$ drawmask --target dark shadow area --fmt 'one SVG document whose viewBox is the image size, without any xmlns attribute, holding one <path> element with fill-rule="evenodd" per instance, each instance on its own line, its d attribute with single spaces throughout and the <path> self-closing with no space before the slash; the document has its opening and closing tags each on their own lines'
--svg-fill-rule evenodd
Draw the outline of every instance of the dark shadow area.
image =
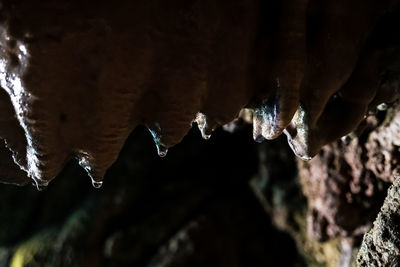
<svg viewBox="0 0 400 267">
<path fill-rule="evenodd" d="M 8 185 L 0 185 L 1 196 L 0 213 L 0 251 L 1 263 L 8 264 L 22 259 L 22 266 L 77 266 L 296 266 L 298 258 L 294 242 L 287 234 L 279 231 L 271 225 L 271 220 L 254 195 L 249 186 L 249 180 L 258 170 L 257 144 L 252 140 L 249 127 L 232 134 L 217 130 L 209 141 L 202 140 L 197 130 L 193 129 L 183 142 L 170 150 L 166 158 L 159 158 L 149 133 L 143 128 L 138 128 L 131 135 L 117 161 L 108 172 L 101 189 L 93 189 L 89 178 L 76 162 L 71 162 L 44 192 L 38 192 L 33 186 L 19 187 Z"/>
</svg>

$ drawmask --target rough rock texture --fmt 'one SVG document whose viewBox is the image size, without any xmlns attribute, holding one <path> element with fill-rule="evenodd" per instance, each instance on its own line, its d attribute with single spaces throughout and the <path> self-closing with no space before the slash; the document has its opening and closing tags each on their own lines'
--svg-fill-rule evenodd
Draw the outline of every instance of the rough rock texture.
<svg viewBox="0 0 400 267">
<path fill-rule="evenodd" d="M 377 218 L 374 222 L 374 226 L 364 237 L 362 245 L 359 252 L 357 262 L 359 267 L 400 266 L 400 178 L 397 178 L 389 189 L 387 197 Z"/>
<path fill-rule="evenodd" d="M 363 235 L 374 219 L 381 205 L 387 189 L 388 185 L 376 178 L 370 170 L 364 168 L 360 161 L 361 157 L 361 151 L 354 150 L 362 150 L 358 145 L 357 141 L 353 141 L 353 146 L 341 146 L 337 143 L 324 147 L 321 153 L 314 159 L 309 164 L 300 162 L 300 174 L 303 190 L 308 200 L 308 226 L 310 234 L 317 240 L 324 241 L 338 236 L 347 237 L 358 237 Z"/>
<path fill-rule="evenodd" d="M 386 111 L 377 110 L 376 114 L 370 114 L 363 124 L 359 127 L 359 132 L 355 132 L 341 140 L 325 146 L 317 156 L 309 162 L 298 162 L 301 181 L 303 190 L 308 200 L 309 232 L 318 240 L 327 240 L 338 236 L 357 239 L 365 233 L 369 228 L 383 202 L 388 187 L 392 181 L 392 177 L 398 173 L 399 152 L 398 147 L 400 120 L 400 103 L 395 103 L 392 107 L 388 107 Z"/>
<path fill-rule="evenodd" d="M 282 146 L 282 140 L 278 143 L 265 143 L 260 148 L 260 169 L 256 177 L 251 180 L 252 188 L 266 210 L 271 216 L 275 225 L 280 229 L 289 233 L 294 239 L 308 266 L 355 266 L 355 260 L 362 237 L 370 228 L 377 215 L 387 193 L 387 189 L 398 174 L 399 150 L 397 143 L 400 124 L 400 103 L 396 102 L 392 105 L 381 106 L 369 115 L 356 131 L 338 141 L 325 146 L 315 158 L 308 162 L 297 160 L 298 173 L 289 152 Z M 366 236 L 361 254 L 363 258 L 374 259 L 378 257 L 386 257 L 380 251 L 385 251 L 389 254 L 396 255 L 398 248 L 386 242 L 395 242 L 399 236 L 395 227 L 398 223 L 392 215 L 385 216 L 383 211 L 375 223 L 375 230 Z M 383 209 L 398 210 L 395 196 L 397 185 L 390 192 Z M 396 266 L 384 259 L 370 260 L 364 266 Z M 383 236 L 387 228 L 391 228 L 390 235 Z M 382 248 L 373 248 L 377 241 Z M 371 249 L 373 254 L 367 254 Z"/>
<path fill-rule="evenodd" d="M 313 267 L 323 267 L 327 266 L 332 267 L 347 267 L 354 261 L 355 255 L 357 250 L 352 247 L 350 240 L 338 237 L 328 239 L 323 242 L 314 238 L 309 232 L 307 225 L 307 200 L 303 194 L 298 175 L 295 158 L 285 145 L 284 140 L 281 138 L 275 141 L 266 143 L 259 147 L 259 171 L 254 178 L 250 181 L 251 187 L 263 206 L 267 213 L 271 215 L 271 219 L 277 228 L 288 233 L 295 241 L 302 260 L 304 261 L 306 266 Z"/>
<path fill-rule="evenodd" d="M 10 186 L 0 185 L 0 260 L 0 266 L 78 266 L 225 266 L 331 266 L 348 266 L 353 262 L 357 243 L 354 237 L 328 236 L 326 242 L 315 241 L 315 234 L 308 235 L 307 218 L 307 200 L 303 195 L 294 157 L 282 139 L 257 145 L 248 137 L 251 130 L 248 126 L 244 130 L 231 134 L 219 130 L 206 142 L 200 139 L 198 131 L 193 131 L 173 150 L 167 158 L 159 159 L 150 147 L 151 141 L 142 126 L 133 133 L 116 163 L 107 174 L 102 190 L 93 190 L 89 185 L 86 175 L 75 163 L 69 164 L 59 177 L 43 192 L 38 192 L 30 187 L 17 188 Z M 247 185 L 251 176 L 251 188 L 272 218 L 267 216 L 251 193 Z M 387 112 L 377 112 L 380 126 L 393 108 L 389 107 Z M 290 234 L 295 241 L 291 240 L 288 235 L 272 229 L 270 219 L 277 228 Z M 359 216 L 364 216 L 365 221 L 374 219 L 369 213 L 365 212 Z M 339 145 L 335 144 L 330 147 L 338 149 Z M 333 206 L 334 211 L 342 211 Z"/>
<path fill-rule="evenodd" d="M 170 1 L 120 1 L 118 5 L 105 1 L 42 1 L 28 0 L 22 1 L 2 0 L 0 12 L 0 100 L 5 110 L 0 115 L 0 134 L 13 154 L 13 160 L 39 187 L 44 186 L 58 174 L 70 159 L 75 158 L 91 177 L 95 186 L 100 186 L 105 172 L 116 159 L 127 137 L 137 125 L 144 124 L 150 130 L 161 156 L 165 155 L 168 148 L 180 142 L 190 128 L 193 120 L 197 121 L 206 138 L 215 127 L 228 123 L 237 117 L 243 107 L 253 108 L 253 135 L 256 140 L 276 138 L 285 128 L 291 147 L 298 156 L 308 159 L 316 154 L 322 146 L 351 131 L 358 125 L 370 105 L 393 101 L 399 93 L 391 87 L 383 87 L 381 81 L 382 62 L 389 57 L 387 47 L 379 47 L 373 42 L 374 30 L 381 17 L 394 7 L 397 1 L 359 0 L 329 0 L 322 3 L 318 0 L 290 0 L 274 2 L 253 0 L 217 1 L 176 0 Z M 14 171 L 12 176 L 2 176 L 3 181 L 21 184 L 29 179 Z"/>
</svg>

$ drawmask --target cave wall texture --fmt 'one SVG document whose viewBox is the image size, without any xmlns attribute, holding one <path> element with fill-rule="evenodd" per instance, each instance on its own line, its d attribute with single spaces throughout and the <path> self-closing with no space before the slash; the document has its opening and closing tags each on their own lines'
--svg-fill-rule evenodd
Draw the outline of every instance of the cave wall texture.
<svg viewBox="0 0 400 267">
<path fill-rule="evenodd" d="M 159 155 L 164 156 L 169 148 L 181 141 L 195 120 L 207 138 L 215 127 L 229 123 L 237 117 L 242 108 L 252 109 L 253 136 L 257 141 L 276 138 L 284 131 L 295 154 L 304 159 L 311 159 L 323 146 L 352 131 L 360 123 L 368 109 L 383 102 L 392 102 L 398 97 L 398 90 L 392 86 L 384 68 L 393 57 L 391 44 L 380 39 L 379 21 L 396 6 L 397 1 L 305 1 L 281 1 L 276 3 L 252 0 L 218 1 L 124 1 L 112 6 L 106 1 L 26 1 L 2 1 L 0 12 L 1 69 L 2 105 L 0 135 L 9 149 L 16 165 L 10 178 L 3 176 L 4 181 L 22 184 L 30 179 L 40 187 L 47 185 L 63 168 L 68 161 L 75 158 L 91 177 L 95 186 L 100 186 L 106 171 L 116 159 L 129 134 L 139 124 L 147 126 L 155 141 Z"/>
<path fill-rule="evenodd" d="M 356 264 L 357 252 L 361 245 L 357 263 L 361 266 L 397 266 L 399 249 L 397 183 L 387 190 L 399 175 L 400 120 L 399 87 L 400 67 L 399 0 L 293 0 L 271 1 L 249 0 L 173 0 L 121 1 L 112 4 L 107 1 L 1 0 L 0 8 L 0 181 L 20 185 L 32 183 L 41 191 L 57 176 L 61 179 L 42 194 L 27 188 L 0 187 L 2 202 L 21 208 L 15 210 L 4 204 L 1 211 L 5 230 L 0 237 L 0 264 L 16 266 L 193 266 L 349 266 Z M 109 177 L 109 185 L 99 192 L 91 192 L 84 181 L 88 174 L 94 187 L 101 187 L 104 177 Z M 167 159 L 154 158 L 150 137 L 155 142 L 157 154 L 163 158 L 170 151 Z M 192 132 L 192 125 L 197 125 L 200 134 Z M 282 239 L 275 248 L 270 240 Z M 286 136 L 289 146 L 284 144 L 281 133 Z M 21 203 L 20 194 L 26 197 L 25 203 Z M 294 159 L 289 147 L 299 159 Z"/>
</svg>

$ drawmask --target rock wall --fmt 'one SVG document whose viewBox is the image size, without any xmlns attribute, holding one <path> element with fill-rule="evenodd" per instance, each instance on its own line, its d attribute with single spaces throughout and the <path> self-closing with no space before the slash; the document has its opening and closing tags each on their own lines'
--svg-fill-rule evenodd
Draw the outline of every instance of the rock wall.
<svg viewBox="0 0 400 267">
<path fill-rule="evenodd" d="M 393 80 L 387 74 L 388 61 L 393 61 L 393 44 L 390 39 L 397 29 L 392 23 L 381 25 L 381 21 L 398 5 L 396 0 L 354 0 L 327 0 L 323 5 L 317 0 L 290 0 L 271 3 L 257 0 L 213 1 L 177 0 L 165 2 L 159 0 L 141 1 L 123 1 L 114 6 L 107 1 L 21 1 L 3 0 L 0 9 L 0 78 L 2 111 L 0 115 L 0 135 L 12 153 L 13 161 L 26 175 L 13 171 L 13 175 L 1 177 L 5 182 L 23 184 L 31 180 L 41 189 L 59 174 L 67 162 L 75 158 L 92 179 L 94 186 L 99 187 L 107 170 L 116 159 L 130 133 L 138 125 L 145 125 L 151 133 L 160 156 L 165 156 L 169 148 L 180 142 L 196 120 L 204 137 L 208 137 L 213 130 L 234 120 L 243 108 L 252 109 L 253 137 L 258 141 L 277 138 L 284 131 L 294 153 L 304 159 L 311 159 L 322 147 L 356 128 L 368 110 L 383 102 L 391 102 L 398 98 L 400 92 L 389 85 Z M 3 151 L 2 157 L 10 153 Z"/>
<path fill-rule="evenodd" d="M 400 233 L 399 229 L 400 225 L 400 180 L 398 177 L 389 189 L 388 194 L 382 207 L 374 223 L 374 227 L 365 235 L 359 252 L 357 261 L 358 265 L 363 267 L 370 266 L 398 266 L 400 263 L 400 254 L 399 250 L 400 246 Z"/>
</svg>

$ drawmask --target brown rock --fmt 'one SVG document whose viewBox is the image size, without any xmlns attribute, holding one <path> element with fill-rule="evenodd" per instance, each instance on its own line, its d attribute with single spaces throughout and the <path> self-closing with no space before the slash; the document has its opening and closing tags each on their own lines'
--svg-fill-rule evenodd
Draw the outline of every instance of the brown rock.
<svg viewBox="0 0 400 267">
<path fill-rule="evenodd" d="M 322 6 L 318 0 L 290 0 L 273 3 L 255 0 L 215 1 L 152 0 L 144 2 L 126 1 L 113 5 L 106 1 L 19 1 L 2 1 L 0 12 L 0 85 L 4 91 L 0 96 L 2 103 L 14 109 L 1 115 L 0 134 L 6 141 L 13 153 L 15 162 L 39 186 L 44 186 L 57 175 L 68 161 L 75 157 L 91 177 L 95 186 L 100 186 L 105 172 L 116 159 L 127 137 L 138 124 L 146 124 L 152 135 L 160 155 L 165 156 L 168 148 L 180 142 L 190 128 L 199 111 L 203 114 L 210 131 L 235 119 L 243 107 L 254 108 L 254 136 L 257 140 L 277 137 L 286 127 L 290 145 L 298 156 L 308 159 L 315 155 L 322 146 L 351 131 L 359 124 L 375 95 L 382 96 L 379 101 L 396 98 L 398 93 L 387 86 L 385 95 L 380 93 L 378 69 L 381 51 L 367 42 L 378 19 L 398 1 L 329 0 Z"/>
<path fill-rule="evenodd" d="M 303 190 L 308 199 L 309 205 L 309 231 L 317 240 L 326 240 L 337 236 L 348 237 L 359 237 L 369 228 L 379 209 L 389 184 L 392 180 L 393 175 L 397 173 L 399 157 L 397 144 L 399 127 L 400 111 L 400 105 L 397 103 L 386 111 L 377 111 L 376 115 L 370 115 L 364 124 L 359 127 L 365 130 L 357 137 L 355 133 L 329 145 L 325 146 L 319 154 L 309 162 L 298 162 Z"/>
<path fill-rule="evenodd" d="M 364 237 L 361 248 L 358 255 L 357 263 L 359 267 L 380 266 L 398 266 L 400 263 L 400 241 L 399 237 L 400 229 L 400 179 L 397 178 L 389 190 L 387 196 L 380 212 L 374 222 L 374 226 Z"/>
</svg>

